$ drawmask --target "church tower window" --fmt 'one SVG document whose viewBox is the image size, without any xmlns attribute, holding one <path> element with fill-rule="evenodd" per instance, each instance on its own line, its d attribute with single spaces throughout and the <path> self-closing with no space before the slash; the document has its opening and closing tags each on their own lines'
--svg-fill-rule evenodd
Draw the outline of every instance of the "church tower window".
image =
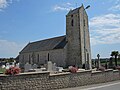
<svg viewBox="0 0 120 90">
<path fill-rule="evenodd" d="M 84 27 L 85 25 L 85 18 L 84 20 Z"/>
</svg>

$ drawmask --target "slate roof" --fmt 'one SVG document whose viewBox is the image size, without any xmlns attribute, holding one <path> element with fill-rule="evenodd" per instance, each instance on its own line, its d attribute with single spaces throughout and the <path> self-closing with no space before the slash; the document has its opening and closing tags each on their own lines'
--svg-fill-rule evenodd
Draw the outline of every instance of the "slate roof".
<svg viewBox="0 0 120 90">
<path fill-rule="evenodd" d="M 66 41 L 66 36 L 59 36 L 61 37 L 57 37 L 43 40 L 30 43 L 28 45 L 27 44 L 25 48 L 23 48 L 23 49 L 20 53 L 34 52 L 40 51 L 44 51 L 56 49 L 61 49 L 65 47 L 63 46 L 65 46 L 67 42 Z"/>
</svg>

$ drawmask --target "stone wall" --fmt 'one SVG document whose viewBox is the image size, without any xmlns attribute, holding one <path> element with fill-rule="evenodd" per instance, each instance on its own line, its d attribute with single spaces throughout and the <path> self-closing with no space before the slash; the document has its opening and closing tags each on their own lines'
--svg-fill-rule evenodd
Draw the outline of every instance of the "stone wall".
<svg viewBox="0 0 120 90">
<path fill-rule="evenodd" d="M 99 83 L 110 82 L 108 81 L 119 80 L 120 78 L 120 71 L 106 70 L 108 71 L 102 72 L 99 71 L 95 72 L 87 71 L 83 71 L 75 73 L 69 73 L 53 74 L 52 75 L 48 72 L 38 72 L 24 73 L 18 74 L 20 75 L 12 76 L 0 75 L 0 90 L 51 90 L 63 88 L 67 88 L 80 86 L 94 84 Z"/>
</svg>

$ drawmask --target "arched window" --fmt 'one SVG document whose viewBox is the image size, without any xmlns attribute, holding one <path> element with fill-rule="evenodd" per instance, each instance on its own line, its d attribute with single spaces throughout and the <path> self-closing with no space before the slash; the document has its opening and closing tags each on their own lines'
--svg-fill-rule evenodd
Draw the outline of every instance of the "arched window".
<svg viewBox="0 0 120 90">
<path fill-rule="evenodd" d="M 74 24 L 73 18 L 71 21 L 71 26 L 75 25 Z"/>
<path fill-rule="evenodd" d="M 24 62 L 24 54 L 22 58 L 23 60 Z"/>
<path fill-rule="evenodd" d="M 49 60 L 49 52 L 48 54 L 48 62 Z"/>
<path fill-rule="evenodd" d="M 24 54 L 22 57 L 22 63 L 24 63 Z"/>
<path fill-rule="evenodd" d="M 29 65 L 31 62 L 31 58 L 29 54 Z"/>
<path fill-rule="evenodd" d="M 39 53 L 37 56 L 37 64 L 39 61 Z"/>
</svg>

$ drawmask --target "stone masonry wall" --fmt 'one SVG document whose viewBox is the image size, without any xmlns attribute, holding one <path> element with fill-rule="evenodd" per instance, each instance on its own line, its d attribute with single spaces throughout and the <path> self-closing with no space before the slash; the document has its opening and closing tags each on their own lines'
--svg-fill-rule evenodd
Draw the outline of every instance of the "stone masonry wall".
<svg viewBox="0 0 120 90">
<path fill-rule="evenodd" d="M 46 51 L 34 52 L 34 59 L 30 58 L 33 56 L 33 52 L 20 54 L 19 58 L 20 56 L 20 59 L 19 60 L 21 68 L 23 68 L 26 63 L 35 64 L 37 64 L 39 66 L 45 64 L 48 60 L 48 52 L 49 54 L 49 60 L 53 62 L 54 64 L 55 62 L 57 66 L 60 66 L 65 67 L 65 60 L 66 56 L 65 47 L 64 49 L 60 49 L 50 50 Z M 23 58 L 24 56 L 24 60 Z"/>
<path fill-rule="evenodd" d="M 106 70 L 108 71 L 103 72 L 99 71 L 95 72 L 87 71 L 83 71 L 75 73 L 69 73 L 53 74 L 52 75 L 48 72 L 37 72 L 25 73 L 14 76 L 0 75 L 0 90 L 51 90 L 63 88 L 67 88 L 80 86 L 94 84 L 99 83 L 110 82 L 108 81 L 119 80 L 120 78 L 120 71 Z"/>
<path fill-rule="evenodd" d="M 87 67 L 90 68 L 91 68 L 91 57 L 90 42 L 89 32 L 88 21 L 88 17 L 83 6 L 81 6 L 81 7 L 69 12 L 66 16 L 66 36 L 67 44 L 66 59 L 66 65 L 68 66 L 72 66 L 74 65 L 78 67 L 83 67 L 84 64 L 87 64 Z"/>
</svg>

